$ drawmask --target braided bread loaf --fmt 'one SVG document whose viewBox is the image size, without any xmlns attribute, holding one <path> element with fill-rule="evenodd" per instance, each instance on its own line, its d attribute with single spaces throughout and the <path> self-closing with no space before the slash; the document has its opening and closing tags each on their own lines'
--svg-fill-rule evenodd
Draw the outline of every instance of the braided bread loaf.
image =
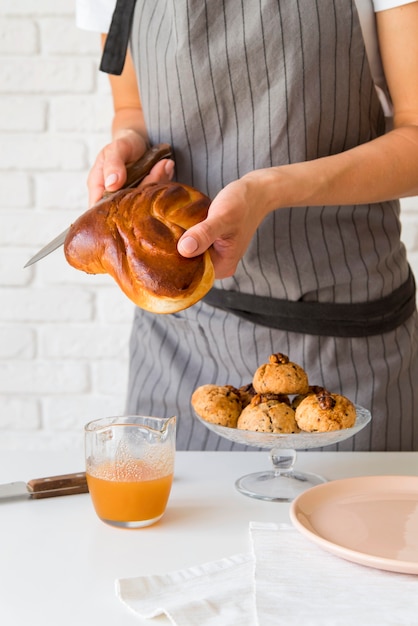
<svg viewBox="0 0 418 626">
<path fill-rule="evenodd" d="M 203 297 L 213 285 L 214 272 L 209 252 L 193 258 L 182 257 L 177 250 L 177 242 L 184 231 L 206 217 L 210 202 L 209 198 L 193 188 L 175 182 L 165 183 L 151 183 L 140 188 L 121 190 L 104 199 L 77 219 L 71 227 L 64 243 L 64 253 L 70 265 L 91 274 L 107 273 L 111 275 L 126 295 L 139 307 L 155 313 L 173 313 L 191 306 Z"/>
</svg>

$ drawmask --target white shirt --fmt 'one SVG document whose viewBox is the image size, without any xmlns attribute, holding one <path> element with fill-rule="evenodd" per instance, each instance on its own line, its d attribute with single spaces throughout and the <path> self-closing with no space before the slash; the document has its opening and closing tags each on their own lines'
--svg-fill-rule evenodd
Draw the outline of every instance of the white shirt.
<svg viewBox="0 0 418 626">
<path fill-rule="evenodd" d="M 76 24 L 81 29 L 103 33 L 107 33 L 109 29 L 114 9 L 116 5 L 116 0 L 76 0 Z"/>
<path fill-rule="evenodd" d="M 75 0 L 76 4 L 76 22 L 78 27 L 82 29 L 105 33 L 108 32 L 114 9 L 116 5 L 116 0 Z M 416 0 L 356 0 L 356 2 L 361 21 L 361 16 L 364 11 L 368 10 L 371 1 L 376 12 L 407 4 Z"/>
</svg>

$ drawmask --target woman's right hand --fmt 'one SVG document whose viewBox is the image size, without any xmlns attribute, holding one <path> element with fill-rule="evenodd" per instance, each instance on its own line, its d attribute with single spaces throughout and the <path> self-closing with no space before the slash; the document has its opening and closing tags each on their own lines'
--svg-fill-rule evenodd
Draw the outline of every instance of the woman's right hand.
<svg viewBox="0 0 418 626">
<path fill-rule="evenodd" d="M 117 137 L 100 151 L 90 172 L 88 178 L 89 206 L 94 205 L 103 195 L 106 190 L 112 192 L 121 188 L 126 180 L 126 164 L 136 161 L 149 149 L 147 143 L 139 133 L 133 130 L 127 130 L 119 133 Z M 154 166 L 149 174 L 142 183 L 157 182 L 167 182 L 172 179 L 174 172 L 174 162 L 170 159 L 163 159 Z"/>
</svg>

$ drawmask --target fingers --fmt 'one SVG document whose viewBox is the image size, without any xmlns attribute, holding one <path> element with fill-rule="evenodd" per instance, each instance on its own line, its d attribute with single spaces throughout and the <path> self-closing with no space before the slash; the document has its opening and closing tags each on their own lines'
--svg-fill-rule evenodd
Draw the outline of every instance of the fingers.
<svg viewBox="0 0 418 626">
<path fill-rule="evenodd" d="M 178 249 L 179 253 L 186 257 L 193 257 L 203 253 L 212 246 L 216 244 L 215 248 L 223 249 L 228 247 L 231 243 L 239 234 L 241 218 L 240 213 L 240 205 L 236 201 L 235 196 L 230 194 L 226 187 L 215 197 L 209 208 L 207 218 L 199 223 L 188 229 L 179 240 L 178 245 Z"/>
<path fill-rule="evenodd" d="M 189 229 L 183 234 L 178 243 L 178 252 L 186 257 L 195 257 L 209 249 L 215 271 L 215 277 L 219 279 L 226 278 L 233 275 L 263 217 L 262 204 L 247 183 L 241 179 L 226 186 L 214 199 L 210 205 L 207 218 Z"/>
<path fill-rule="evenodd" d="M 217 222 L 213 223 L 209 217 L 208 218 L 192 227 L 185 232 L 179 240 L 178 245 L 178 249 L 179 253 L 186 257 L 193 257 L 203 253 L 214 243 L 218 234 L 215 228 Z"/>
<path fill-rule="evenodd" d="M 90 208 L 93 205 L 102 198 L 105 189 L 104 182 L 102 176 L 100 176 L 92 169 L 89 174 L 88 179 L 88 203 Z"/>
<path fill-rule="evenodd" d="M 98 156 L 89 174 L 88 179 L 89 202 L 90 206 L 99 200 L 103 195 L 105 191 L 115 191 L 121 188 L 126 179 L 126 167 L 124 158 L 113 152 L 110 157 L 108 152 L 104 149 Z"/>
<path fill-rule="evenodd" d="M 126 164 L 137 160 L 145 152 L 147 147 L 144 139 L 138 133 L 127 133 L 125 137 L 115 140 L 103 148 L 98 155 L 95 162 L 90 171 L 87 179 L 90 206 L 102 198 L 104 191 L 112 192 L 121 188 L 126 180 Z"/>
<path fill-rule="evenodd" d="M 114 144 L 110 144 L 103 149 L 99 154 L 88 176 L 89 206 L 91 206 L 100 199 L 102 198 L 105 191 L 110 192 L 116 191 L 122 187 L 126 180 L 126 164 L 139 158 L 143 154 L 139 154 L 135 158 L 131 158 L 132 150 L 124 148 L 119 141 L 119 145 Z M 170 159 L 163 159 L 154 166 L 149 174 L 143 179 L 142 184 L 153 182 L 168 182 L 173 179 L 175 166 L 174 161 Z"/>
<path fill-rule="evenodd" d="M 103 163 L 103 170 L 102 174 L 104 182 L 104 186 L 105 190 L 111 192 L 120 189 L 126 180 L 126 164 L 128 161 L 126 155 L 122 152 L 117 152 L 112 150 L 105 155 L 105 159 Z"/>
<path fill-rule="evenodd" d="M 178 250 L 184 257 L 193 257 L 203 253 L 207 250 L 209 250 L 215 273 L 215 278 L 220 279 L 229 277 L 234 274 L 241 255 L 238 251 L 236 242 L 232 237 L 231 239 L 219 237 L 215 238 L 214 235 L 210 235 L 207 229 L 203 232 L 200 226 L 206 226 L 205 221 L 185 232 L 179 243 Z"/>
<path fill-rule="evenodd" d="M 149 174 L 145 177 L 141 184 L 153 183 L 158 182 L 170 182 L 173 178 L 174 174 L 175 164 L 173 160 L 169 159 L 163 159 L 156 164 L 151 170 Z"/>
<path fill-rule="evenodd" d="M 104 157 L 96 162 L 91 170 L 88 178 L 89 200 L 90 206 L 103 197 L 105 191 L 111 192 L 120 189 L 126 180 L 126 167 L 123 158 L 113 158 L 109 161 Z"/>
<path fill-rule="evenodd" d="M 196 235 L 194 237 L 190 230 L 181 238 L 178 244 L 178 250 L 183 256 L 187 257 L 191 257 L 199 253 L 199 241 Z"/>
<path fill-rule="evenodd" d="M 194 257 L 209 250 L 217 279 L 226 278 L 234 274 L 241 255 L 238 251 L 237 242 L 233 236 L 229 237 L 222 229 L 218 232 L 217 223 L 207 219 L 187 230 L 178 242 L 178 249 L 179 253 L 186 257 Z"/>
</svg>

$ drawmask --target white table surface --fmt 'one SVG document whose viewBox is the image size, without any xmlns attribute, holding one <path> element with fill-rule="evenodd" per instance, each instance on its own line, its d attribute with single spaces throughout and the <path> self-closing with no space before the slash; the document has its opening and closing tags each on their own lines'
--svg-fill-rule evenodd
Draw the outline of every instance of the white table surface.
<svg viewBox="0 0 418 626">
<path fill-rule="evenodd" d="M 138 626 L 143 623 L 127 610 L 117 598 L 114 589 L 115 579 L 172 571 L 249 550 L 249 521 L 289 522 L 289 504 L 265 502 L 247 497 L 235 491 L 234 482 L 242 474 L 268 469 L 270 465 L 267 452 L 177 452 L 175 479 L 166 514 L 157 525 L 138 530 L 116 529 L 105 524 L 96 517 L 88 494 L 0 504 L 0 624 L 7 626 L 116 626 Z M 329 479 L 366 475 L 418 475 L 418 453 L 398 453 L 300 452 L 296 467 L 321 474 Z M 0 483 L 23 480 L 83 470 L 83 461 L 79 453 L 61 452 L 7 452 L 0 453 Z"/>
</svg>

